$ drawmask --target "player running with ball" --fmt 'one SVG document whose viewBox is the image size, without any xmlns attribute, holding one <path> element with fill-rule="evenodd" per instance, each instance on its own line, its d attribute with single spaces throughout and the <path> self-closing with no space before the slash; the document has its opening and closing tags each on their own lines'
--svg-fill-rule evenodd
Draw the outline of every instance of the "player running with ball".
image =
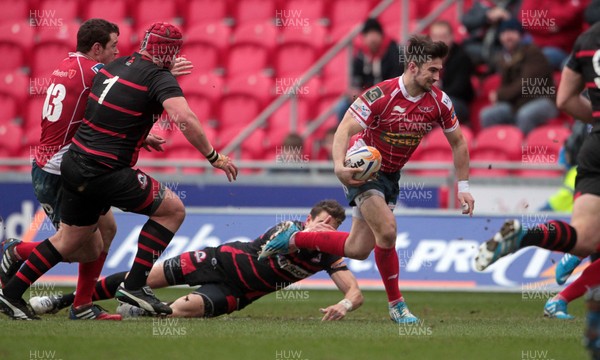
<svg viewBox="0 0 600 360">
<path fill-rule="evenodd" d="M 443 58 L 448 54 L 448 48 L 443 42 L 432 42 L 428 37 L 414 36 L 410 40 L 406 53 L 406 70 L 402 76 L 384 81 L 374 86 L 357 98 L 345 115 L 334 136 L 333 153 L 335 173 L 344 187 L 347 199 L 353 208 L 353 223 L 350 233 L 330 232 L 299 232 L 295 224 L 289 222 L 265 246 L 260 258 L 279 253 L 288 253 L 296 249 L 316 249 L 320 251 L 359 260 L 366 259 L 374 248 L 376 263 L 384 284 L 389 303 L 389 313 L 392 320 L 398 323 L 411 323 L 419 321 L 409 310 L 399 289 L 399 262 L 396 248 L 397 225 L 393 212 L 399 193 L 400 171 L 425 135 L 437 124 L 441 126 L 451 146 L 459 183 L 458 197 L 462 205 L 464 214 L 473 214 L 474 202 L 468 188 L 469 158 L 467 144 L 459 126 L 450 98 L 433 84 L 439 80 Z M 369 181 L 358 181 L 353 179 L 353 175 L 363 170 L 343 166 L 350 140 L 355 134 L 358 138 L 350 150 L 365 145 L 372 146 L 379 150 L 382 156 L 382 165 L 377 177 Z"/>
</svg>

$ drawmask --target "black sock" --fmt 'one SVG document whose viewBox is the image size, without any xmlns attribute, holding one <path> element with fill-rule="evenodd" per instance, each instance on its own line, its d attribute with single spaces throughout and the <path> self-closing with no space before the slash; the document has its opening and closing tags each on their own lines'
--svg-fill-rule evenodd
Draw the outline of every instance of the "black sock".
<svg viewBox="0 0 600 360">
<path fill-rule="evenodd" d="M 141 230 L 138 242 L 138 250 L 134 262 L 125 282 L 125 288 L 132 290 L 139 289 L 146 285 L 146 281 L 153 264 L 168 245 L 175 234 L 158 223 L 152 220 L 148 220 Z"/>
<path fill-rule="evenodd" d="M 120 272 L 108 276 L 98 281 L 96 284 L 93 296 L 93 300 L 101 300 L 114 298 L 116 292 L 118 287 L 126 278 L 127 272 Z"/>
<path fill-rule="evenodd" d="M 48 239 L 42 242 L 35 248 L 19 270 L 3 289 L 4 296 L 15 299 L 21 298 L 27 289 L 38 279 L 55 265 L 62 261 L 62 256 L 56 249 Z"/>
<path fill-rule="evenodd" d="M 577 241 L 577 234 L 575 229 L 569 224 L 565 222 L 557 220 L 553 220 L 530 229 L 526 233 L 523 238 L 521 243 L 521 247 L 536 246 L 554 251 L 567 252 L 574 248 Z"/>
</svg>

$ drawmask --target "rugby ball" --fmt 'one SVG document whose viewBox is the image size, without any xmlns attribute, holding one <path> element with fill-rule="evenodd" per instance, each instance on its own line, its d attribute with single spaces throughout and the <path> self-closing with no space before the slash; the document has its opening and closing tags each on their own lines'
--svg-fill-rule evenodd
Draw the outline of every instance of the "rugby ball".
<svg viewBox="0 0 600 360">
<path fill-rule="evenodd" d="M 381 154 L 376 148 L 369 146 L 363 146 L 359 148 L 349 151 L 346 156 L 344 166 L 352 168 L 360 168 L 364 171 L 354 174 L 353 179 L 361 181 L 370 179 L 374 173 L 376 173 L 381 168 Z"/>
</svg>

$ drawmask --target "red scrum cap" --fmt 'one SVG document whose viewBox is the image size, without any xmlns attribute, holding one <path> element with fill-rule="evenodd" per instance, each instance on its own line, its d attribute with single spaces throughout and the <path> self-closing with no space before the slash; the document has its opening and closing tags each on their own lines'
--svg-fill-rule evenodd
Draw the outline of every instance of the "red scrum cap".
<svg viewBox="0 0 600 360">
<path fill-rule="evenodd" d="M 141 50 L 145 50 L 152 56 L 153 60 L 157 59 L 162 63 L 164 68 L 170 69 L 181 48 L 183 42 L 181 31 L 175 26 L 168 23 L 159 22 L 151 25 L 148 29 L 141 44 Z"/>
</svg>

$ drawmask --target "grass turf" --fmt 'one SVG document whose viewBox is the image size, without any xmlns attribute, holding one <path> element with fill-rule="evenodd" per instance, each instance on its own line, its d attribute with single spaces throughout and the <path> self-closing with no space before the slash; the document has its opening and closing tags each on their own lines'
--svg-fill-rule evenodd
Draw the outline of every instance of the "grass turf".
<svg viewBox="0 0 600 360">
<path fill-rule="evenodd" d="M 13 321 L 4 316 L 0 316 L 0 359 L 43 359 L 64 360 L 87 359 L 291 359 L 305 360 L 330 359 L 519 359 L 586 359 L 587 355 L 581 344 L 585 315 L 582 299 L 570 304 L 569 311 L 578 318 L 572 322 L 543 318 L 542 313 L 544 300 L 523 300 L 520 294 L 417 292 L 404 292 L 411 311 L 424 321 L 414 326 L 399 326 L 389 321 L 385 294 L 381 291 L 365 291 L 365 304 L 341 322 L 321 322 L 318 309 L 335 303 L 341 299 L 339 292 L 318 290 L 286 290 L 294 293 L 269 295 L 240 312 L 214 319 L 138 319 L 119 322 L 85 321 L 70 321 L 65 309 L 55 315 L 44 315 L 42 321 L 28 322 Z M 187 289 L 161 289 L 156 291 L 158 298 L 169 300 L 187 293 Z M 112 300 L 98 303 L 113 312 L 117 303 Z"/>
</svg>

